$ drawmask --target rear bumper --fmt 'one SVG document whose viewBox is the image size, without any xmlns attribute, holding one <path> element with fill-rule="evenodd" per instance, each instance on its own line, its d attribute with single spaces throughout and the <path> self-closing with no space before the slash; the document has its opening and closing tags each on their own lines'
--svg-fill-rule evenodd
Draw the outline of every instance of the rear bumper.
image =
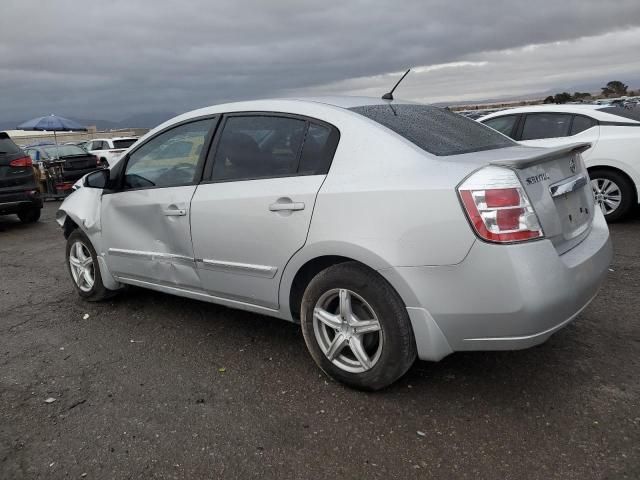
<svg viewBox="0 0 640 480">
<path fill-rule="evenodd" d="M 452 351 L 469 350 L 509 350 L 526 348 L 542 343 L 556 331 L 571 322 L 594 298 L 607 273 L 612 256 L 608 227 L 599 209 L 589 234 L 578 246 L 560 256 L 549 240 L 545 240 L 514 245 L 495 245 L 477 241 L 463 262 L 457 265 L 436 267 L 400 267 L 381 272 L 391 283 L 405 286 L 405 291 L 400 292 L 407 305 L 416 336 L 420 359 L 437 360 Z M 441 335 L 437 348 L 432 344 L 439 331 Z"/>
<path fill-rule="evenodd" d="M 40 193 L 37 189 L 30 189 L 25 191 L 6 193 L 0 193 L 0 214 L 10 214 L 15 213 L 32 208 L 42 208 L 43 202 Z"/>
</svg>

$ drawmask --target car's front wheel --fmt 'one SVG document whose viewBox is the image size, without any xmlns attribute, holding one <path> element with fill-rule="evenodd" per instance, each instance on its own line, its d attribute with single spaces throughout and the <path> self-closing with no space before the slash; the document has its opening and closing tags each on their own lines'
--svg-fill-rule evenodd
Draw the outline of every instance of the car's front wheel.
<svg viewBox="0 0 640 480">
<path fill-rule="evenodd" d="M 113 296 L 115 292 L 104 287 L 101 276 L 97 255 L 91 243 L 86 235 L 81 230 L 77 229 L 68 236 L 66 249 L 67 267 L 77 292 L 82 297 L 90 301 L 99 301 Z"/>
<path fill-rule="evenodd" d="M 302 329 L 306 344 L 314 360 L 323 371 L 334 379 L 359 389 L 376 390 L 386 387 L 405 374 L 416 359 L 416 345 L 408 314 L 402 301 L 393 288 L 378 274 L 355 262 L 346 262 L 332 266 L 321 272 L 312 280 L 306 289 L 302 300 L 301 317 Z"/>
</svg>

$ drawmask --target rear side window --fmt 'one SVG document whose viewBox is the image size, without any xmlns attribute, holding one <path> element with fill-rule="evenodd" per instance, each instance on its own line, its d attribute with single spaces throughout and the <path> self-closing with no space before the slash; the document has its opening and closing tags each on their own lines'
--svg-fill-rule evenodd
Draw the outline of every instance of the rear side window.
<svg viewBox="0 0 640 480">
<path fill-rule="evenodd" d="M 526 114 L 521 140 L 531 140 L 549 138 L 565 137 L 569 135 L 569 131 L 572 115 L 570 114 L 547 113 Z"/>
<path fill-rule="evenodd" d="M 339 139 L 339 134 L 336 129 L 323 125 L 311 123 L 306 134 L 299 164 L 298 174 L 303 175 L 326 174 L 328 171 L 337 147 Z"/>
<path fill-rule="evenodd" d="M 233 116 L 227 118 L 219 140 L 214 160 L 212 180 L 234 180 L 253 179 L 293 175 L 297 173 L 299 157 L 307 126 L 307 122 L 294 118 L 271 116 Z"/>
<path fill-rule="evenodd" d="M 629 107 L 621 106 L 613 106 L 600 109 L 600 111 L 628 119 L 634 120 L 640 122 L 640 106 L 627 106 Z"/>
<path fill-rule="evenodd" d="M 592 127 L 598 123 L 590 117 L 579 115 L 574 116 L 570 135 L 575 135 Z"/>
<path fill-rule="evenodd" d="M 20 148 L 16 145 L 6 133 L 0 131 L 0 156 L 16 154 L 21 152 Z"/>
<path fill-rule="evenodd" d="M 390 129 L 429 153 L 439 156 L 454 155 L 513 146 L 515 143 L 497 132 L 475 121 L 441 108 L 425 105 L 403 104 L 395 105 L 389 104 L 354 107 L 350 109 Z"/>
<path fill-rule="evenodd" d="M 489 119 L 483 122 L 486 125 L 500 132 L 501 133 L 510 137 L 512 136 L 513 128 L 516 122 L 518 117 L 515 115 L 508 115 Z"/>
<path fill-rule="evenodd" d="M 124 149 L 128 148 L 132 145 L 138 140 L 134 139 L 122 139 L 120 140 L 113 140 L 114 148 L 119 149 Z"/>
</svg>

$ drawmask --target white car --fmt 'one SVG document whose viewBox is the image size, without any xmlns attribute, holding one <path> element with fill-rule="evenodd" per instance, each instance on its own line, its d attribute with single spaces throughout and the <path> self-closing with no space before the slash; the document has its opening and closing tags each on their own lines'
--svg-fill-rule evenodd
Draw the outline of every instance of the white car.
<svg viewBox="0 0 640 480">
<path fill-rule="evenodd" d="M 133 146 L 114 167 L 88 174 L 82 187 L 66 198 L 56 217 L 67 239 L 67 268 L 78 294 L 90 302 L 108 298 L 124 285 L 133 285 L 299 322 L 313 360 L 332 377 L 358 388 L 379 389 L 403 375 L 417 357 L 436 361 L 455 351 L 519 349 L 537 345 L 573 320 L 595 296 L 608 271 L 611 254 L 608 229 L 600 208 L 596 208 L 580 153 L 590 145 L 585 143 L 552 149 L 526 148 L 489 128 L 451 112 L 432 106 L 358 97 L 297 100 L 268 100 L 218 105 L 183 114 L 154 129 Z"/>
<path fill-rule="evenodd" d="M 97 156 L 101 164 L 106 164 L 106 166 L 112 166 L 116 160 L 120 158 L 127 149 L 137 141 L 137 137 L 116 137 L 112 138 L 99 138 L 88 141 L 85 145 L 85 149 L 90 153 Z"/>
<path fill-rule="evenodd" d="M 541 105 L 516 108 L 493 113 L 477 120 L 525 145 L 543 147 L 556 147 L 568 145 L 578 142 L 589 142 L 592 146 L 582 154 L 590 176 L 595 198 L 608 221 L 616 221 L 626 217 L 638 203 L 640 198 L 640 108 L 605 105 Z"/>
</svg>

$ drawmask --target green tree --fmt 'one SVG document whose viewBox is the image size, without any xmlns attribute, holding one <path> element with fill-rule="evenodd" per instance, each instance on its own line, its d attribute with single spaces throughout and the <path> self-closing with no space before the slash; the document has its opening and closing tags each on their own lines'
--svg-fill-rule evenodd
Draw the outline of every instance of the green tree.
<svg viewBox="0 0 640 480">
<path fill-rule="evenodd" d="M 573 97 L 573 99 L 578 100 L 586 99 L 587 98 L 591 97 L 591 94 L 587 92 L 574 92 Z"/>
<path fill-rule="evenodd" d="M 554 98 L 554 97 L 550 95 L 551 96 L 549 96 L 545 98 L 543 103 L 548 104 L 550 104 L 555 103 Z"/>
<path fill-rule="evenodd" d="M 611 81 L 606 84 L 606 86 L 601 88 L 603 95 L 607 97 L 613 95 L 618 96 L 622 96 L 627 94 L 628 86 L 622 82 L 617 80 L 615 81 Z"/>
<path fill-rule="evenodd" d="M 567 92 L 561 92 L 563 93 L 559 93 L 554 96 L 554 102 L 558 104 L 562 104 L 572 100 L 572 96 Z"/>
</svg>

